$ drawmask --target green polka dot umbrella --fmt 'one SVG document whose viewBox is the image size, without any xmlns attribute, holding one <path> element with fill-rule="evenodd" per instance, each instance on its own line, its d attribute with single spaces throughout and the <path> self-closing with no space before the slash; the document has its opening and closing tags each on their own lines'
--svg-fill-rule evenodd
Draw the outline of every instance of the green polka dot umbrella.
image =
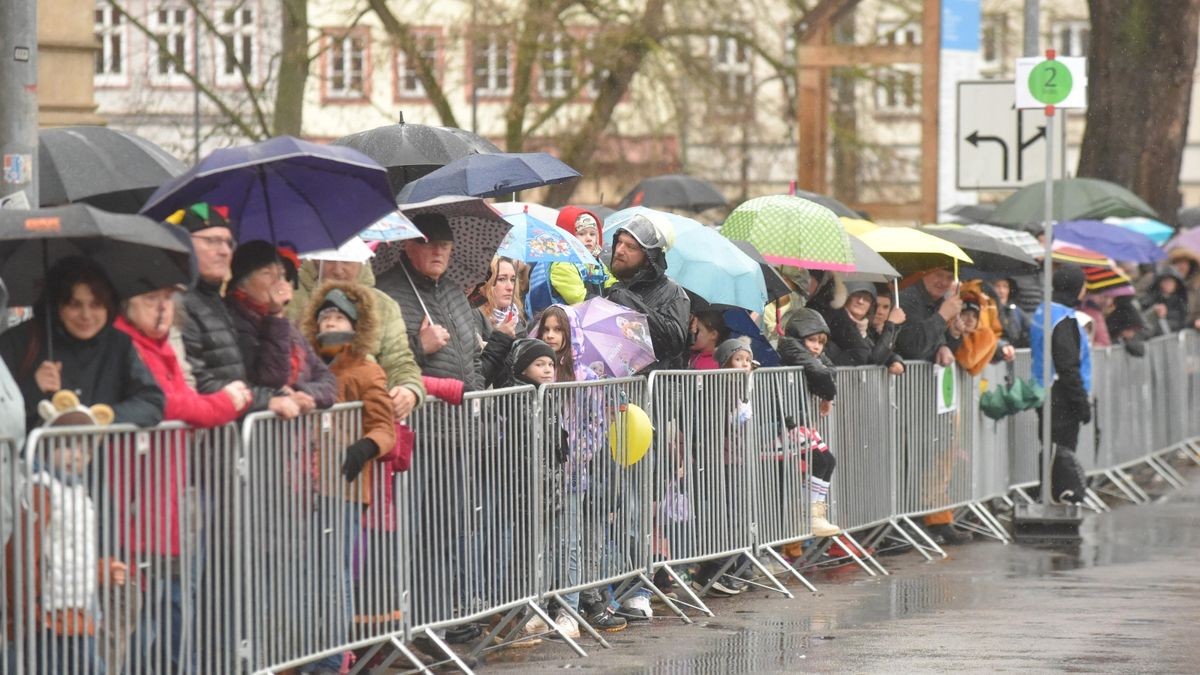
<svg viewBox="0 0 1200 675">
<path fill-rule="evenodd" d="M 720 233 L 731 240 L 749 242 L 761 253 L 764 259 L 773 264 L 834 271 L 855 271 L 854 259 L 847 234 L 837 216 L 829 209 L 803 198 L 787 195 L 772 195 L 749 200 L 736 208 L 726 220 Z"/>
</svg>

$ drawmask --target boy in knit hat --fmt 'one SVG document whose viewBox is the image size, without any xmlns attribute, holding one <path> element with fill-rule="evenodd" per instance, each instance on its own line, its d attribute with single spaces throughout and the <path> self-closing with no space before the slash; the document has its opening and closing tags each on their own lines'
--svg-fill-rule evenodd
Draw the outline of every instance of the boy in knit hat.
<svg viewBox="0 0 1200 675">
<path fill-rule="evenodd" d="M 721 368 L 732 369 L 751 370 L 753 366 L 753 356 L 749 339 L 742 337 L 726 339 L 717 348 L 714 353 L 714 358 Z"/>
</svg>

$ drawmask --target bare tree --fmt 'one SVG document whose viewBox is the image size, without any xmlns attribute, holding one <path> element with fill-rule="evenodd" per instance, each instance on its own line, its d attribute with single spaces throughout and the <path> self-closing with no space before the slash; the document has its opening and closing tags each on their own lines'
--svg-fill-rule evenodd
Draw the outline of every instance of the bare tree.
<svg viewBox="0 0 1200 675">
<path fill-rule="evenodd" d="M 1153 206 L 1164 219 L 1173 220 L 1180 205 L 1179 183 L 1183 152 L 1186 143 L 1197 51 L 1197 33 L 1200 22 L 1200 0 L 1089 0 L 1092 33 L 1089 67 L 1087 122 L 1077 174 L 1105 179 L 1128 187 Z"/>
</svg>

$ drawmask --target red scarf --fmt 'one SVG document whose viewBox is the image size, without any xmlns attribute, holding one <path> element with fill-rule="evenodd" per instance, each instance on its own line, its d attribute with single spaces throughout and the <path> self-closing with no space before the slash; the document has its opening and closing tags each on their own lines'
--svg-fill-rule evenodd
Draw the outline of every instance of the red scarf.
<svg viewBox="0 0 1200 675">
<path fill-rule="evenodd" d="M 289 372 L 287 386 L 293 386 L 299 380 L 304 363 L 306 354 L 302 346 L 298 344 L 296 340 L 289 340 L 290 349 L 289 354 Z M 268 306 L 253 299 L 241 288 L 237 288 L 232 293 L 232 298 L 238 303 L 259 317 L 260 319 L 268 315 Z"/>
</svg>

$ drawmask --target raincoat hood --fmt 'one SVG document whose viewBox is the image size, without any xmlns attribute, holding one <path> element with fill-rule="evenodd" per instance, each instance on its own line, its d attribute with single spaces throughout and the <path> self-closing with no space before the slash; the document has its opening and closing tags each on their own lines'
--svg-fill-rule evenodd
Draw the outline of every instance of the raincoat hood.
<svg viewBox="0 0 1200 675">
<path fill-rule="evenodd" d="M 1079 303 L 1079 293 L 1083 288 L 1086 280 L 1083 270 L 1079 267 L 1072 265 L 1065 265 L 1053 271 L 1052 284 L 1052 301 L 1067 307 L 1076 307 Z"/>
<path fill-rule="evenodd" d="M 1190 263 L 1190 271 L 1187 277 L 1189 281 L 1194 280 L 1200 273 L 1200 255 L 1187 248 L 1178 246 L 1168 251 L 1168 262 L 1172 264 L 1182 261 Z"/>
<path fill-rule="evenodd" d="M 786 334 L 790 337 L 802 339 L 820 333 L 828 334 L 830 330 L 823 316 L 814 309 L 806 307 L 796 309 L 789 313 L 789 319 L 786 329 Z"/>
<path fill-rule="evenodd" d="M 330 281 L 323 284 L 315 290 L 304 312 L 301 328 L 305 338 L 315 349 L 319 349 L 317 339 L 319 333 L 317 316 L 319 308 L 325 303 L 326 296 L 335 289 L 340 290 L 353 305 L 358 315 L 355 325 L 354 337 L 347 349 L 360 356 L 365 356 L 371 353 L 371 348 L 378 338 L 379 331 L 378 314 L 375 309 L 375 298 L 370 288 L 357 284 Z"/>
<path fill-rule="evenodd" d="M 1154 277 L 1150 287 L 1152 293 L 1160 294 L 1159 287 L 1160 283 L 1165 279 L 1170 278 L 1176 280 L 1177 286 L 1172 295 L 1177 296 L 1182 296 L 1186 294 L 1185 281 L 1184 277 L 1176 270 L 1172 267 L 1168 266 Z"/>
</svg>

